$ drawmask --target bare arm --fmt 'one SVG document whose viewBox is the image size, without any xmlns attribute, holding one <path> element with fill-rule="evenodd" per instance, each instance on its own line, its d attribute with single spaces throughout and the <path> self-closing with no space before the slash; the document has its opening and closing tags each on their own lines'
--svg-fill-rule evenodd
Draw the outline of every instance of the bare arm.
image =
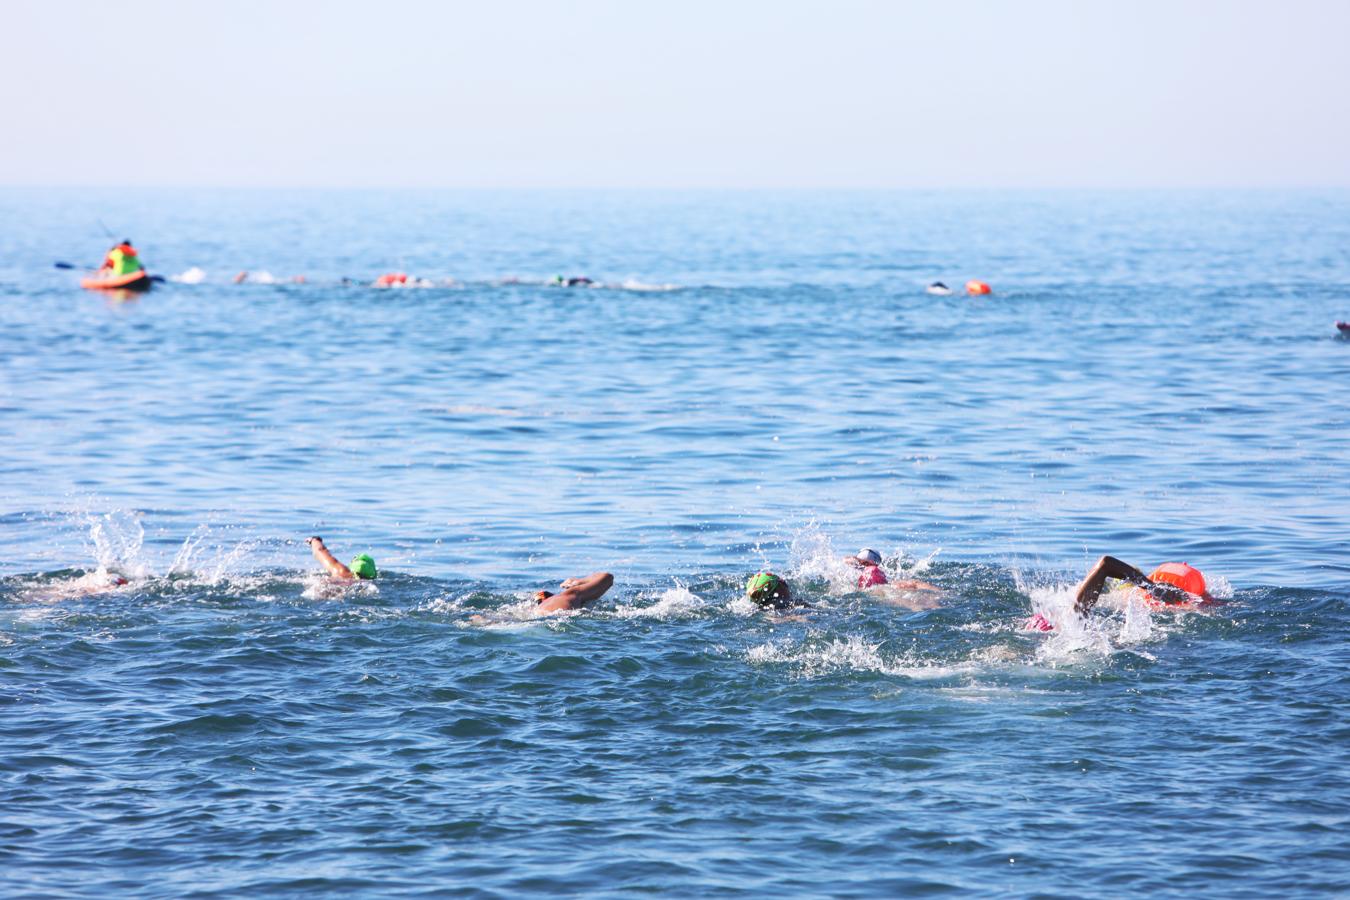
<svg viewBox="0 0 1350 900">
<path fill-rule="evenodd" d="M 936 585 L 917 579 L 909 579 L 888 583 L 893 587 L 903 590 L 922 590 L 940 592 L 942 589 Z"/>
<path fill-rule="evenodd" d="M 336 559 L 326 547 L 321 537 L 315 536 L 307 539 L 306 543 L 310 546 L 313 555 L 330 575 L 334 577 L 348 579 L 355 579 L 356 577 L 347 566 Z"/>
<path fill-rule="evenodd" d="M 1086 615 L 1097 602 L 1108 578 L 1117 578 L 1139 586 L 1151 587 L 1153 583 L 1139 570 L 1116 558 L 1109 556 L 1102 556 L 1088 573 L 1076 590 L 1074 610 L 1081 615 Z"/>
<path fill-rule="evenodd" d="M 541 612 L 548 612 L 580 608 L 604 595 L 613 583 L 613 575 L 607 572 L 598 572 L 584 578 L 569 578 L 562 583 L 562 590 L 556 595 L 543 590 L 536 594 Z"/>
</svg>

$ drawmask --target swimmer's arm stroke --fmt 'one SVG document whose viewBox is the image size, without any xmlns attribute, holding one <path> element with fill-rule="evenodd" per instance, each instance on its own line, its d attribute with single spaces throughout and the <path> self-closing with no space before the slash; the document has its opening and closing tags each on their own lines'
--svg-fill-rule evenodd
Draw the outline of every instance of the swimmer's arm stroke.
<svg viewBox="0 0 1350 900">
<path fill-rule="evenodd" d="M 594 601 L 604 595 L 614 583 L 613 574 L 606 572 L 597 572 L 584 578 L 568 578 L 562 584 L 562 591 L 554 595 L 542 590 L 535 596 L 540 597 L 539 612 L 547 612 L 576 609 Z"/>
<path fill-rule="evenodd" d="M 1188 595 L 1180 589 L 1168 584 L 1153 582 L 1138 569 L 1114 557 L 1102 556 L 1087 575 L 1076 591 L 1074 609 L 1080 615 L 1086 615 L 1097 602 L 1103 590 L 1107 579 L 1116 578 L 1145 589 L 1161 597 L 1179 600 L 1187 599 Z"/>
<path fill-rule="evenodd" d="M 330 576 L 345 579 L 356 579 L 356 575 L 345 565 L 336 559 L 326 547 L 321 537 L 314 536 L 306 539 L 306 540 L 315 558 L 324 568 Z"/>
</svg>

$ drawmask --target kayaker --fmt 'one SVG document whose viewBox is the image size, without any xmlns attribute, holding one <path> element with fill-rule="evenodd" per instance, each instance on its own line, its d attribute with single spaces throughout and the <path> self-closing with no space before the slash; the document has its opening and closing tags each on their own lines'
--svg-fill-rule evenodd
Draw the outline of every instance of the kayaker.
<svg viewBox="0 0 1350 900">
<path fill-rule="evenodd" d="M 143 268 L 130 239 L 124 239 L 121 243 L 116 245 L 108 251 L 99 271 L 106 271 L 115 276 L 120 276 L 135 273 Z"/>
</svg>

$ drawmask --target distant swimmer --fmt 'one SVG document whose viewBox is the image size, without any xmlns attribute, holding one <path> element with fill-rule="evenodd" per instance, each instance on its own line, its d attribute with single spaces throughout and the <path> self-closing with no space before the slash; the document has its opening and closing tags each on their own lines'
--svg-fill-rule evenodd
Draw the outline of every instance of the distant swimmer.
<svg viewBox="0 0 1350 900">
<path fill-rule="evenodd" d="M 855 555 L 844 557 L 845 564 L 860 570 L 857 580 L 857 586 L 887 602 L 917 610 L 937 608 L 937 596 L 942 590 L 937 586 L 919 579 L 890 580 L 881 567 L 882 559 L 878 552 L 869 548 L 862 548 Z"/>
<path fill-rule="evenodd" d="M 1103 556 L 1096 563 L 1076 590 L 1074 610 L 1081 615 L 1087 615 L 1103 593 L 1107 580 L 1113 578 L 1135 585 L 1141 592 L 1144 599 L 1156 606 L 1178 609 L 1193 609 L 1199 605 L 1214 602 L 1214 598 L 1208 593 L 1205 579 L 1201 571 L 1186 563 L 1172 562 L 1162 564 L 1146 577 L 1141 570 L 1110 556 Z"/>
<path fill-rule="evenodd" d="M 539 612 L 545 613 L 580 609 L 604 595 L 614 583 L 613 574 L 606 572 L 597 572 L 584 578 L 568 578 L 562 582 L 558 593 L 542 590 L 538 591 L 533 595 Z"/>
<path fill-rule="evenodd" d="M 936 281 L 929 285 L 926 290 L 930 294 L 943 296 L 950 295 L 953 291 L 941 281 Z"/>
<path fill-rule="evenodd" d="M 746 598 L 763 608 L 779 610 L 788 609 L 795 605 L 788 582 L 771 572 L 759 572 L 752 576 L 746 584 L 745 593 Z"/>
<path fill-rule="evenodd" d="M 377 288 L 409 288 L 416 287 L 423 288 L 435 286 L 435 282 L 425 278 L 413 277 L 401 272 L 391 272 L 380 276 L 370 285 Z"/>
<path fill-rule="evenodd" d="M 1350 335 L 1350 322 L 1342 321 L 1337 321 L 1335 324 L 1337 329 L 1341 332 L 1342 335 Z"/>
<path fill-rule="evenodd" d="M 552 280 L 553 285 L 570 287 L 581 286 L 589 286 L 595 283 L 591 278 L 584 276 L 578 276 L 566 277 L 560 274 L 554 276 Z"/>
<path fill-rule="evenodd" d="M 329 575 L 337 578 L 351 580 L 368 580 L 375 579 L 378 573 L 373 559 L 370 555 L 363 553 L 354 557 L 349 565 L 344 565 L 335 558 L 325 545 L 321 537 L 313 536 L 306 540 L 313 554 Z"/>
</svg>

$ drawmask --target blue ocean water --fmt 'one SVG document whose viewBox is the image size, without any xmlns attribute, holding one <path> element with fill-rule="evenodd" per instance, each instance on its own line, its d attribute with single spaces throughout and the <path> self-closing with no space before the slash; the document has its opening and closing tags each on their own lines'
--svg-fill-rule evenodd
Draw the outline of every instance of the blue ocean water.
<svg viewBox="0 0 1350 900">
<path fill-rule="evenodd" d="M 1273 896 L 1350 892 L 1348 684 L 1350 345 L 1331 324 L 1350 317 L 1350 192 L 1255 193 L 510 193 L 5 190 L 0 196 L 0 426 L 0 886 L 7 895 L 470 894 L 881 896 L 915 893 Z M 1076 579 L 1103 552 L 1144 567 L 1181 558 L 1203 569 L 1222 604 L 1206 614 L 1171 614 L 1125 602 L 1047 636 L 1022 629 L 1032 612 L 1063 617 Z M 142 297 L 94 295 L 54 261 L 95 264 L 108 243 L 103 224 L 134 240 L 151 270 L 171 278 Z M 853 590 L 838 557 L 866 545 L 882 550 L 892 574 L 918 575 L 945 589 L 941 608 L 915 613 Z M 537 618 L 527 593 L 600 568 L 616 574 L 615 589 L 587 612 Z M 370 551 L 383 571 L 378 581 L 344 589 L 321 578 L 302 539 L 317 532 L 343 557 Z M 797 617 L 767 617 L 737 598 L 747 576 L 764 567 L 785 575 L 810 608 Z M 431 286 L 377 291 L 368 282 L 404 270 Z M 553 274 L 591 276 L 594 287 L 553 287 Z M 128 577 L 126 587 L 90 589 L 105 569 Z M 989 280 L 991 297 L 961 296 L 966 278 Z M 939 278 L 959 291 L 948 298 L 924 293 Z"/>
</svg>

